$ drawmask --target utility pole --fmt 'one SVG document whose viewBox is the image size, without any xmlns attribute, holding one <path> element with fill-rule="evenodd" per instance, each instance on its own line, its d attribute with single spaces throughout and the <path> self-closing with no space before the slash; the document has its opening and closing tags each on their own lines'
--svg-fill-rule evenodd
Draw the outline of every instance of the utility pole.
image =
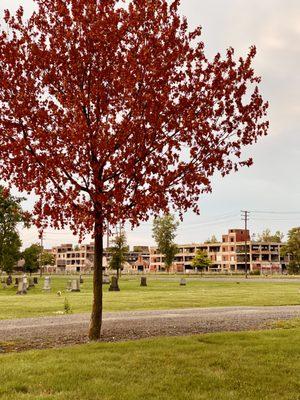
<svg viewBox="0 0 300 400">
<path fill-rule="evenodd" d="M 242 220 L 244 221 L 245 225 L 245 247 L 244 252 L 245 270 L 245 277 L 247 280 L 248 276 L 248 259 L 247 242 L 247 233 L 249 217 L 250 212 L 248 211 L 241 211 L 242 215 Z"/>
</svg>

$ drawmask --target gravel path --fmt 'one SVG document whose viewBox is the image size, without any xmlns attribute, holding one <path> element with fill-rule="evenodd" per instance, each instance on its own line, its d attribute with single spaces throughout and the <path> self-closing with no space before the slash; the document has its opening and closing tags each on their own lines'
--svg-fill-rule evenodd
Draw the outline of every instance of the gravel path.
<svg viewBox="0 0 300 400">
<path fill-rule="evenodd" d="M 171 336 L 226 331 L 237 331 L 270 327 L 272 321 L 300 318 L 300 306 L 274 306 L 270 307 L 239 307 L 203 308 L 145 311 L 104 313 L 102 336 L 102 341 L 117 341 L 162 336 Z M 4 320 L 0 321 L 0 352 L 21 351 L 26 349 L 56 347 L 72 344 L 88 342 L 87 333 L 89 321 L 89 314 L 75 314 L 62 316 Z"/>
</svg>

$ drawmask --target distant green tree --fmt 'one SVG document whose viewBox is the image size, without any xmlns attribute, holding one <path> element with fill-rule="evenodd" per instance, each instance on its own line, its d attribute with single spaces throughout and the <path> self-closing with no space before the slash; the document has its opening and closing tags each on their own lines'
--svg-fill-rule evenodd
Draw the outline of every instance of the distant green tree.
<svg viewBox="0 0 300 400">
<path fill-rule="evenodd" d="M 55 263 L 55 259 L 54 255 L 48 252 L 44 251 L 42 251 L 41 258 L 41 265 L 44 266 L 48 265 L 53 266 Z"/>
<path fill-rule="evenodd" d="M 31 246 L 27 248 L 23 251 L 22 256 L 25 262 L 24 265 L 24 270 L 30 273 L 36 272 L 39 268 L 40 258 L 42 250 L 41 246 L 38 244 L 32 244 Z"/>
<path fill-rule="evenodd" d="M 169 272 L 170 268 L 172 265 L 175 256 L 178 251 L 178 247 L 174 242 L 176 235 L 177 228 L 179 224 L 178 221 L 176 221 L 174 216 L 170 214 L 167 214 L 162 217 L 158 217 L 154 219 L 153 226 L 153 238 L 155 239 L 159 252 L 164 255 L 164 263 L 167 271 Z"/>
<path fill-rule="evenodd" d="M 198 270 L 200 270 L 202 273 L 203 271 L 203 270 L 208 268 L 212 263 L 210 259 L 209 258 L 207 253 L 201 250 L 197 250 L 197 251 L 194 258 L 192 262 L 192 266 Z"/>
<path fill-rule="evenodd" d="M 12 196 L 9 191 L 9 190 L 0 185 L 0 268 L 6 272 L 11 273 L 18 260 L 20 259 L 20 249 L 22 245 L 17 228 L 19 224 L 22 223 L 27 227 L 29 226 L 29 215 L 23 211 L 21 207 L 21 202 L 25 199 Z"/>
<path fill-rule="evenodd" d="M 10 232 L 5 235 L 6 236 L 4 242 L 1 247 L 2 247 L 1 254 L 2 252 L 1 261 L 2 267 L 1 267 L 3 271 L 5 271 L 10 274 L 12 273 L 18 261 L 21 257 L 21 253 L 20 250 L 22 243 L 20 239 L 19 234 L 16 232 Z"/>
<path fill-rule="evenodd" d="M 290 274 L 299 274 L 300 272 L 300 227 L 298 227 L 291 229 L 288 233 L 288 239 L 286 245 L 282 247 L 281 252 L 282 255 L 287 256 L 287 254 L 290 258 L 290 261 L 288 266 L 288 270 Z"/>
<path fill-rule="evenodd" d="M 134 246 L 133 249 L 134 252 L 142 253 L 143 251 L 143 250 L 142 246 Z"/>
<path fill-rule="evenodd" d="M 276 231 L 273 235 L 270 230 L 271 229 L 267 229 L 257 236 L 257 241 L 260 242 L 268 242 L 281 243 L 284 237 L 284 235 L 282 232 L 278 231 Z"/>
<path fill-rule="evenodd" d="M 127 242 L 125 233 L 122 231 L 116 235 L 112 242 L 113 246 L 109 249 L 110 256 L 109 267 L 112 269 L 117 271 L 117 278 L 119 278 L 122 268 L 126 260 L 126 253 L 128 253 L 129 249 Z"/>
<path fill-rule="evenodd" d="M 206 240 L 205 243 L 207 244 L 214 243 L 218 243 L 218 239 L 217 238 L 215 235 L 212 235 L 211 238 Z"/>
</svg>

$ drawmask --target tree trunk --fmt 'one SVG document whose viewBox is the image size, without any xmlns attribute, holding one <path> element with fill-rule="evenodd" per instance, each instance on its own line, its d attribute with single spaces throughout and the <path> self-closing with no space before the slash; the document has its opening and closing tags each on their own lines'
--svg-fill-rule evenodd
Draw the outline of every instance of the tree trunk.
<svg viewBox="0 0 300 400">
<path fill-rule="evenodd" d="M 97 340 L 100 338 L 102 321 L 103 297 L 103 291 L 102 287 L 103 279 L 103 223 L 101 219 L 96 218 L 95 227 L 95 243 L 94 252 L 95 256 L 94 261 L 93 288 L 93 303 L 92 312 L 89 331 L 89 336 L 90 340 Z"/>
</svg>

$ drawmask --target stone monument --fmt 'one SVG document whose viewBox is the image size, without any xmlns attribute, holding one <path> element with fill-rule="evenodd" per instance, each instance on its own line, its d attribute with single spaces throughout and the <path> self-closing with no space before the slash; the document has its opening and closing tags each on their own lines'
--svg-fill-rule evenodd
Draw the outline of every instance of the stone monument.
<svg viewBox="0 0 300 400">
<path fill-rule="evenodd" d="M 72 287 L 72 281 L 70 280 L 67 281 L 67 286 L 66 290 L 69 291 L 71 291 Z"/>
<path fill-rule="evenodd" d="M 185 278 L 181 278 L 180 282 L 180 286 L 186 286 L 186 279 Z"/>
<path fill-rule="evenodd" d="M 79 279 L 75 279 L 71 281 L 71 292 L 80 292 L 80 281 Z"/>
<path fill-rule="evenodd" d="M 13 280 L 12 276 L 10 275 L 9 275 L 6 280 L 6 284 L 9 286 L 12 284 Z"/>
<path fill-rule="evenodd" d="M 112 276 L 110 285 L 109 290 L 110 291 L 120 291 L 120 289 L 118 285 L 118 278 L 116 276 Z"/>
<path fill-rule="evenodd" d="M 18 295 L 22 295 L 27 294 L 27 288 L 28 286 L 27 277 L 25 274 L 22 279 L 18 279 L 18 288 L 17 293 Z"/>
<path fill-rule="evenodd" d="M 143 287 L 147 286 L 147 278 L 145 277 L 141 277 L 141 281 L 140 286 L 144 286 Z"/>
<path fill-rule="evenodd" d="M 28 281 L 29 287 L 30 288 L 35 287 L 34 283 L 33 278 L 30 277 Z"/>
<path fill-rule="evenodd" d="M 45 278 L 43 290 L 46 291 L 50 291 L 51 289 L 51 280 L 49 276 L 46 276 Z"/>
</svg>

